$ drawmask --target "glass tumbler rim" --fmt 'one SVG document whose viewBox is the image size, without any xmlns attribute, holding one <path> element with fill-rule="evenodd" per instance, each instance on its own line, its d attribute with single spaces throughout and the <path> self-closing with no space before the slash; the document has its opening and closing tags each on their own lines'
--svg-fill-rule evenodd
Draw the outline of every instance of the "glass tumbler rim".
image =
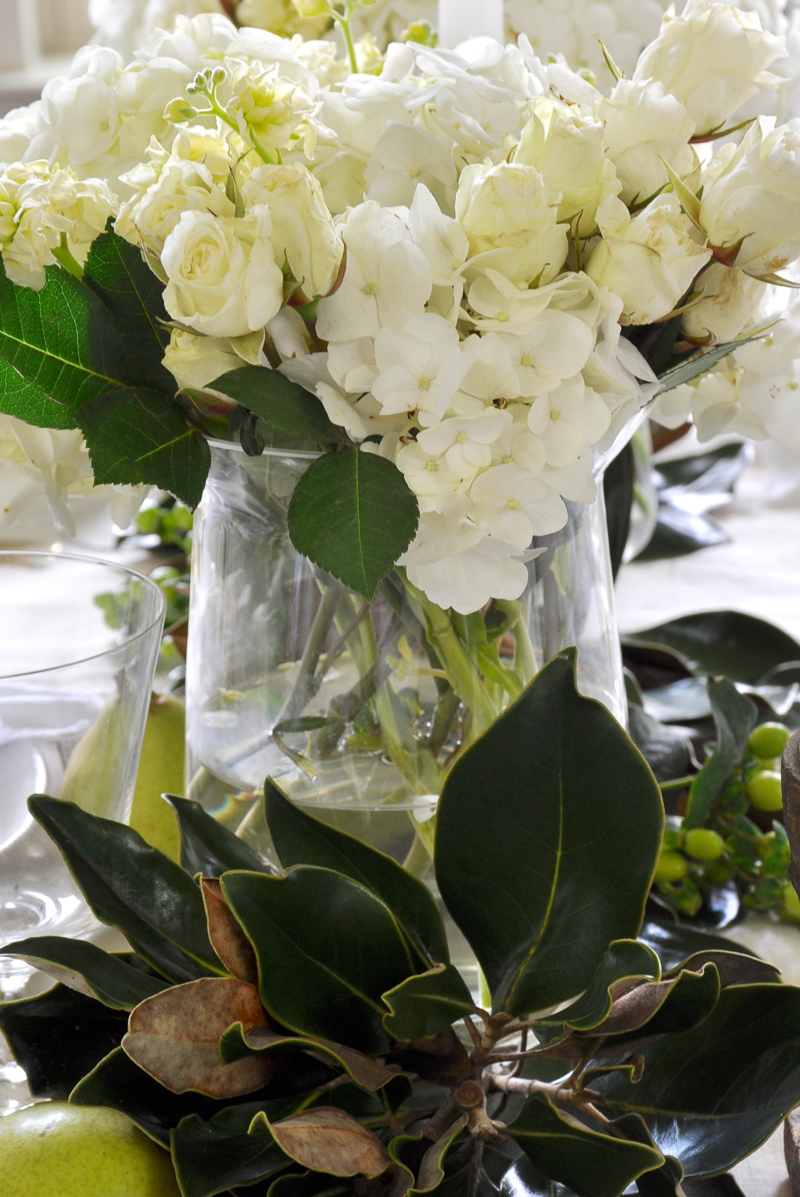
<svg viewBox="0 0 800 1197">
<path fill-rule="evenodd" d="M 82 562 L 127 574 L 132 579 L 141 580 L 156 598 L 156 613 L 147 625 L 110 648 L 52 666 L 29 670 L 17 670 L 7 674 L 0 671 L 0 680 L 5 681 L 17 678 L 50 674 L 101 659 L 151 634 L 153 630 L 165 617 L 167 604 L 164 594 L 155 582 L 146 575 L 131 566 L 104 558 L 74 553 L 67 553 L 44 550 L 28 550 L 24 549 L 8 550 L 2 549 L 0 553 L 0 564 L 9 559 L 37 558 L 41 560 Z"/>
<path fill-rule="evenodd" d="M 215 438 L 208 438 L 208 443 L 211 448 L 219 451 L 232 453 L 247 456 L 248 460 L 256 461 L 261 457 L 293 458 L 303 460 L 314 460 L 324 456 L 324 452 L 320 450 L 288 449 L 273 447 L 265 447 L 258 456 L 245 455 L 241 443 Z"/>
</svg>

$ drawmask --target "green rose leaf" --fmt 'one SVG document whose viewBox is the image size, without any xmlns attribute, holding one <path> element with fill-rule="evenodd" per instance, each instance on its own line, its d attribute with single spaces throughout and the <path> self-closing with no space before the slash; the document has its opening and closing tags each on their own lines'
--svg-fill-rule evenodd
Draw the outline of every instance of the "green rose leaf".
<svg viewBox="0 0 800 1197">
<path fill-rule="evenodd" d="M 457 761 L 445 783 L 439 805 L 435 853 L 436 875 L 443 901 L 473 947 L 490 986 L 496 1008 L 518 1015 L 561 1003 L 587 989 L 612 940 L 637 936 L 660 846 L 664 817 L 659 788 L 646 762 L 605 706 L 578 693 L 575 680 L 576 652 L 568 649 L 551 660 L 521 695 Z"/>
<path fill-rule="evenodd" d="M 197 429 L 189 427 L 181 406 L 162 392 L 145 388 L 117 388 L 88 401 L 75 414 L 87 444 L 97 483 L 140 484 L 153 485 L 170 492 L 191 508 L 196 507 L 201 499 L 210 462 L 210 451 L 206 439 Z"/>
<path fill-rule="evenodd" d="M 175 982 L 192 980 L 205 975 L 224 975 L 208 938 L 201 891 L 184 870 L 144 841 L 135 831 L 121 824 L 88 813 L 73 804 L 37 794 L 28 800 L 30 812 L 59 847 L 92 912 L 102 921 L 121 930 L 138 953 L 167 978 Z"/>
<path fill-rule="evenodd" d="M 124 1013 L 109 1009 L 94 999 L 88 998 L 60 983 L 43 994 L 0 1005 L 0 1028 L 15 1059 L 24 1070 L 31 1093 L 36 1098 L 66 1100 L 74 1086 L 110 1052 L 117 1048 L 127 1027 Z"/>
<path fill-rule="evenodd" d="M 192 1114 L 181 1121 L 171 1135 L 171 1149 L 173 1162 L 183 1197 L 215 1197 L 219 1194 L 226 1194 L 234 1186 L 249 1186 L 268 1179 L 288 1167 L 291 1162 L 277 1145 L 269 1132 L 260 1122 L 255 1125 L 252 1134 L 248 1133 L 254 1116 L 249 1106 L 233 1107 L 222 1110 L 207 1122 Z"/>
<path fill-rule="evenodd" d="M 510 1133 L 534 1164 L 549 1177 L 568 1186 L 580 1197 L 618 1197 L 637 1176 L 664 1165 L 664 1156 L 652 1147 L 587 1128 L 566 1117 L 547 1099 L 537 1095 L 528 1099 L 519 1115 L 509 1128 Z"/>
<path fill-rule="evenodd" d="M 93 943 L 52 936 L 40 936 L 10 944 L 2 950 L 2 955 L 24 960 L 37 969 L 85 996 L 96 999 L 106 1006 L 118 1010 L 131 1010 L 141 1002 L 165 989 L 168 983 L 130 966 L 124 959 L 106 952 Z"/>
<path fill-rule="evenodd" d="M 75 428 L 75 410 L 86 402 L 119 386 L 122 344 L 110 313 L 95 292 L 58 267 L 47 268 L 45 288 L 37 292 L 10 282 L 0 262 L 0 410 L 36 426 L 61 429 Z"/>
<path fill-rule="evenodd" d="M 739 693 L 731 680 L 708 678 L 708 691 L 716 728 L 716 745 L 710 758 L 692 781 L 683 825 L 685 830 L 702 827 L 716 805 L 734 768 L 741 760 L 747 746 L 747 740 L 757 721 L 758 711 L 755 702 Z"/>
<path fill-rule="evenodd" d="M 289 800 L 269 778 L 265 784 L 266 817 L 273 843 L 284 868 L 305 864 L 330 869 L 351 878 L 372 891 L 388 906 L 408 941 L 426 964 L 449 962 L 449 953 L 443 920 L 433 896 L 427 886 L 409 873 L 387 855 L 311 816 Z"/>
<path fill-rule="evenodd" d="M 208 389 L 222 393 L 264 421 L 270 429 L 318 446 L 339 443 L 347 439 L 343 429 L 333 424 L 328 418 L 322 403 L 316 396 L 278 371 L 259 366 L 248 365 L 226 373 L 208 385 Z"/>
<path fill-rule="evenodd" d="M 389 1039 L 381 1023 L 385 1008 L 380 997 L 414 971 L 409 950 L 389 909 L 369 890 L 349 878 L 323 868 L 299 865 L 280 878 L 240 871 L 225 874 L 221 880 L 225 899 L 253 945 L 259 965 L 259 990 L 266 1009 L 277 1021 L 297 1032 L 339 1042 L 369 1055 L 388 1049 Z"/>
<path fill-rule="evenodd" d="M 800 660 L 800 644 L 785 632 L 766 621 L 738 611 L 719 610 L 691 614 L 638 632 L 624 635 L 623 643 L 665 647 L 676 653 L 691 672 L 725 676 L 731 680 L 754 685 L 770 670 L 781 664 Z"/>
<path fill-rule="evenodd" d="M 207 813 L 198 802 L 168 794 L 164 796 L 176 811 L 181 835 L 181 865 L 192 877 L 201 874 L 207 878 L 217 878 L 225 872 L 236 869 L 244 869 L 257 872 L 272 872 L 271 868 L 254 849 Z"/>
<path fill-rule="evenodd" d="M 644 1119 L 658 1147 L 679 1158 L 688 1177 L 721 1173 L 761 1144 L 800 1101 L 800 989 L 776 985 L 742 985 L 723 990 L 712 1013 L 694 1029 L 681 1034 L 663 1036 L 636 1049 L 644 1059 L 644 1073 L 635 1085 L 621 1070 L 591 1077 L 590 1086 L 603 1094 L 602 1109 L 611 1118 L 617 1113 L 638 1113 Z"/>
<path fill-rule="evenodd" d="M 378 584 L 389 572 L 414 538 L 419 520 L 418 502 L 395 465 L 381 456 L 352 447 L 338 453 L 326 454 L 313 462 L 296 486 L 288 511 L 289 533 L 296 550 L 369 601 L 373 598 Z"/>
<path fill-rule="evenodd" d="M 656 952 L 636 940 L 621 940 L 611 943 L 586 991 L 576 1003 L 557 1015 L 541 1021 L 554 1025 L 565 1024 L 575 1031 L 587 1031 L 602 1023 L 611 1011 L 613 999 L 622 981 L 637 979 L 660 980 L 661 968 Z"/>
<path fill-rule="evenodd" d="M 176 391 L 175 381 L 163 365 L 163 357 L 170 340 L 169 332 L 165 325 L 169 318 L 163 303 L 164 286 L 144 260 L 139 249 L 114 233 L 109 224 L 108 230 L 93 242 L 84 269 L 84 280 L 100 297 L 112 316 L 124 350 L 119 369 L 121 379 L 134 385 L 154 386 L 168 393 Z"/>
<path fill-rule="evenodd" d="M 384 1016 L 384 1027 L 395 1040 L 422 1040 L 431 1039 L 460 1019 L 475 1012 L 475 1005 L 470 992 L 460 973 L 452 964 L 441 964 L 423 974 L 410 977 L 392 990 L 384 994 L 383 998 L 391 1013 Z"/>
</svg>

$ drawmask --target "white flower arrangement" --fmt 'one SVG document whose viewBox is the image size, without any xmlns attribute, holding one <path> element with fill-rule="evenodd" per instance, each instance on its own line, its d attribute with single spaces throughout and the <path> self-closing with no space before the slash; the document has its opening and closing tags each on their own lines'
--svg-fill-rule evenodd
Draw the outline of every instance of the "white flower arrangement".
<svg viewBox="0 0 800 1197">
<path fill-rule="evenodd" d="M 785 52 L 781 38 L 762 30 L 756 14 L 691 0 L 679 16 L 670 10 L 630 79 L 620 77 L 609 96 L 560 60 L 544 63 L 534 54 L 527 36 L 506 48 L 485 38 L 442 52 L 424 38 L 391 43 L 380 58 L 371 39 L 354 45 L 350 19 L 368 14 L 355 0 L 294 0 L 298 20 L 337 22 L 349 49 L 347 61 L 328 43 L 239 27 L 215 13 L 178 17 L 173 32 L 156 31 L 128 65 L 112 50 L 89 46 L 77 56 L 70 74 L 46 85 L 41 103 L 0 123 L 0 152 L 18 159 L 0 175 L 0 246 L 8 280 L 26 287 L 38 287 L 55 270 L 82 277 L 88 246 L 113 211 L 118 235 L 145 254 L 172 325 L 164 362 L 180 388 L 234 398 L 254 417 L 264 408 L 249 398 L 248 385 L 269 390 L 269 376 L 279 372 L 317 401 L 341 440 L 396 467 L 419 507 L 419 524 L 387 564 L 404 566 L 411 583 L 437 605 L 473 613 L 490 599 L 515 600 L 525 587 L 531 540 L 567 523 L 566 500 L 592 502 L 594 458 L 658 389 L 656 373 L 682 364 L 695 346 L 734 342 L 680 378 L 706 375 L 660 399 L 661 418 L 679 422 L 693 412 L 702 435 L 733 428 L 798 446 L 791 323 L 771 336 L 780 353 L 734 339 L 757 328 L 766 285 L 800 255 L 800 121 L 778 127 L 764 116 L 714 154 L 743 104 L 775 85 L 772 66 Z M 93 368 L 92 397 L 85 409 L 73 400 L 70 418 L 85 432 L 96 471 L 103 480 L 170 485 L 140 464 L 97 469 L 114 428 Z M 55 384 L 46 392 L 50 406 L 0 397 L 0 409 L 43 425 L 65 409 Z M 185 401 L 161 391 L 125 395 L 126 404 L 158 404 L 177 419 Z M 20 372 L 0 299 L 0 352 Z M 117 369 L 121 385 L 141 382 L 132 363 Z"/>
</svg>

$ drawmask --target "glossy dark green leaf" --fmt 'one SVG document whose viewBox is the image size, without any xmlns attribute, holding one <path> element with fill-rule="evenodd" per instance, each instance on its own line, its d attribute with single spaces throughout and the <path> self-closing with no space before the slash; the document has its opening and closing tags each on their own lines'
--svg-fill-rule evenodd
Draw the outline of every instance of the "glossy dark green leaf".
<svg viewBox="0 0 800 1197">
<path fill-rule="evenodd" d="M 0 410 L 37 426 L 63 429 L 76 427 L 75 412 L 82 404 L 119 386 L 122 346 L 110 312 L 94 292 L 59 267 L 47 268 L 45 286 L 39 292 L 11 283 L 0 263 Z"/>
<path fill-rule="evenodd" d="M 713 964 L 719 975 L 722 989 L 732 985 L 761 983 L 760 984 L 780 983 L 780 970 L 775 966 L 754 956 L 734 951 L 722 951 L 712 949 L 699 952 L 685 960 L 681 967 L 690 972 L 698 972 L 707 964 Z"/>
<path fill-rule="evenodd" d="M 252 943 L 258 960 L 260 996 L 270 1014 L 285 1026 L 302 1034 L 314 1035 L 353 1047 L 367 1054 L 377 1054 L 390 1045 L 381 1021 L 385 1010 L 380 996 L 413 972 L 409 950 L 388 908 L 370 891 L 349 878 L 320 867 L 298 866 L 282 878 L 235 871 L 222 876 L 224 897 Z"/>
<path fill-rule="evenodd" d="M 275 1175 L 288 1167 L 291 1163 L 259 1120 L 252 1135 L 248 1133 L 255 1114 L 250 1106 L 233 1106 L 222 1110 L 207 1122 L 192 1114 L 181 1121 L 172 1133 L 171 1148 L 176 1174 L 184 1197 L 215 1197 L 234 1186 L 249 1186 Z"/>
<path fill-rule="evenodd" d="M 634 940 L 620 940 L 610 944 L 585 993 L 573 1005 L 544 1021 L 564 1024 L 577 1031 L 586 1031 L 600 1024 L 608 1015 L 611 1010 L 614 992 L 623 980 L 637 978 L 659 981 L 661 973 L 660 962 L 655 952 L 644 944 Z"/>
<path fill-rule="evenodd" d="M 192 876 L 200 874 L 208 878 L 217 878 L 225 872 L 235 869 L 243 869 L 259 872 L 272 872 L 271 868 L 258 853 L 232 832 L 206 812 L 198 802 L 169 794 L 164 796 L 176 811 L 181 837 L 181 865 Z"/>
<path fill-rule="evenodd" d="M 751 950 L 725 937 L 691 926 L 675 922 L 661 923 L 647 918 L 639 933 L 639 939 L 653 949 L 661 960 L 662 970 L 665 974 L 684 966 L 689 959 L 700 953 L 712 951 L 741 954 L 752 959 L 757 959 Z"/>
<path fill-rule="evenodd" d="M 117 1010 L 131 1010 L 141 1002 L 167 988 L 167 983 L 130 966 L 124 959 L 106 952 L 89 942 L 52 936 L 39 936 L 8 945 L 1 953 L 24 961 L 72 989 Z"/>
<path fill-rule="evenodd" d="M 724 676 L 732 680 L 755 684 L 771 669 L 783 663 L 800 660 L 800 644 L 779 628 L 754 616 L 731 610 L 720 610 L 690 614 L 638 632 L 624 635 L 624 642 L 665 646 L 678 654 L 692 671 Z"/>
<path fill-rule="evenodd" d="M 657 523 L 650 541 L 634 559 L 639 562 L 660 560 L 687 555 L 712 546 L 728 542 L 730 537 L 723 527 L 712 516 L 662 504 L 659 508 Z"/>
<path fill-rule="evenodd" d="M 660 1149 L 680 1159 L 687 1176 L 702 1176 L 724 1171 L 763 1142 L 780 1123 L 787 1112 L 800 1102 L 800 990 L 778 985 L 745 985 L 724 989 L 712 1013 L 692 1031 L 664 1036 L 638 1048 L 645 1061 L 642 1078 L 634 1085 L 620 1070 L 591 1078 L 591 1087 L 603 1093 L 603 1111 L 613 1117 L 613 1112 L 641 1114 Z"/>
<path fill-rule="evenodd" d="M 313 462 L 296 486 L 288 511 L 288 522 L 291 539 L 296 550 L 369 601 L 373 599 L 378 584 L 389 572 L 415 536 L 419 520 L 418 500 L 395 465 L 383 457 L 352 447 L 341 452 L 326 454 Z"/>
<path fill-rule="evenodd" d="M 636 476 L 633 444 L 629 442 L 617 455 L 606 470 L 603 479 L 603 486 L 609 541 L 609 549 L 612 567 L 612 573 L 615 579 L 621 566 L 630 531 Z"/>
<path fill-rule="evenodd" d="M 99 295 L 112 316 L 123 347 L 123 354 L 120 364 L 120 375 L 126 382 L 136 385 L 152 385 L 168 393 L 176 389 L 175 381 L 163 365 L 163 357 L 170 340 L 166 324 L 168 317 L 163 301 L 164 286 L 143 259 L 140 249 L 121 238 L 110 228 L 92 244 L 84 269 L 84 281 Z"/>
<path fill-rule="evenodd" d="M 331 869 L 353 879 L 372 891 L 389 907 L 407 939 L 426 964 L 449 962 L 449 954 L 442 916 L 427 886 L 409 873 L 388 856 L 357 839 L 313 817 L 288 799 L 274 782 L 268 779 L 265 785 L 266 816 L 274 846 L 284 868 L 305 864 Z"/>
<path fill-rule="evenodd" d="M 44 994 L 0 1005 L 0 1028 L 15 1058 L 25 1072 L 33 1097 L 65 1100 L 77 1082 L 110 1052 L 117 1048 L 126 1030 L 125 1016 L 58 983 Z"/>
<path fill-rule="evenodd" d="M 89 905 L 100 920 L 121 930 L 138 953 L 169 979 L 177 982 L 224 973 L 207 936 L 205 912 L 200 889 L 183 869 L 148 844 L 135 831 L 118 823 L 85 812 L 73 804 L 38 795 L 29 798 L 29 810 L 58 846 Z"/>
<path fill-rule="evenodd" d="M 475 1005 L 470 992 L 459 971 L 451 964 L 439 965 L 420 975 L 410 977 L 392 990 L 384 994 L 383 999 L 392 1012 L 384 1016 L 384 1027 L 395 1040 L 419 1040 L 430 1039 L 465 1016 L 475 1013 Z"/>
<path fill-rule="evenodd" d="M 322 1173 L 298 1170 L 279 1175 L 269 1188 L 267 1197 L 342 1197 L 353 1189 L 348 1181 L 330 1177 Z"/>
<path fill-rule="evenodd" d="M 679 1187 L 684 1180 L 683 1167 L 675 1157 L 666 1155 L 661 1168 L 644 1173 L 636 1179 L 637 1188 L 642 1197 L 682 1197 Z M 626 1138 L 655 1149 L 655 1145 L 644 1121 L 639 1115 L 630 1114 L 614 1120 L 613 1125 L 616 1132 Z"/>
<path fill-rule="evenodd" d="M 576 650 L 566 650 L 549 662 L 522 694 L 457 761 L 445 783 L 439 805 L 435 853 L 437 883 L 445 905 L 473 947 L 490 986 L 495 1006 L 516 1015 L 556 1005 L 589 987 L 611 941 L 637 936 L 660 845 L 664 818 L 659 788 L 642 756 L 604 706 L 579 694 L 575 682 Z"/>
<path fill-rule="evenodd" d="M 712 755 L 692 781 L 684 822 L 684 829 L 697 828 L 705 824 L 720 798 L 733 769 L 741 760 L 746 749 L 748 738 L 758 719 L 758 711 L 752 700 L 740 694 L 731 680 L 708 678 L 708 692 L 716 728 L 716 745 Z"/>
<path fill-rule="evenodd" d="M 468 1120 L 467 1115 L 463 1114 L 447 1127 L 440 1137 L 432 1143 L 418 1136 L 406 1135 L 397 1136 L 390 1143 L 388 1148 L 390 1156 L 397 1166 L 404 1171 L 411 1180 L 410 1193 L 428 1193 L 438 1188 L 445 1177 L 444 1162 L 454 1143 L 464 1131 Z"/>
<path fill-rule="evenodd" d="M 640 706 L 629 704 L 629 729 L 631 737 L 646 759 L 658 781 L 662 782 L 685 777 L 691 768 L 691 759 L 688 739 L 678 731 L 661 723 Z"/>
<path fill-rule="evenodd" d="M 208 385 L 208 389 L 224 394 L 261 419 L 271 429 L 320 446 L 348 440 L 342 428 L 331 423 L 320 400 L 313 394 L 277 371 L 258 366 L 247 365 L 226 373 Z"/>
<path fill-rule="evenodd" d="M 384 1064 L 343 1045 L 319 1038 L 303 1038 L 284 1031 L 278 1031 L 268 1026 L 258 1027 L 246 1032 L 240 1021 L 228 1028 L 219 1040 L 219 1055 L 224 1063 L 234 1062 L 255 1054 L 292 1051 L 311 1051 L 328 1058 L 347 1072 L 357 1085 L 369 1092 L 377 1092 L 395 1079 L 397 1074 L 388 1069 Z"/>
<path fill-rule="evenodd" d="M 586 1128 L 572 1121 L 567 1121 L 549 1100 L 537 1095 L 528 1099 L 519 1115 L 510 1128 L 510 1133 L 535 1165 L 548 1176 L 567 1185 L 580 1197 L 618 1197 L 641 1173 L 663 1166 L 663 1156 L 651 1147 Z"/>
<path fill-rule="evenodd" d="M 707 1018 L 716 1005 L 720 995 L 720 978 L 715 966 L 709 963 L 702 966 L 698 973 L 683 971 L 659 982 L 640 985 L 616 1001 L 607 1019 L 587 1033 L 593 1035 L 615 1036 L 617 1044 L 642 1037 L 687 1031 Z"/>
<path fill-rule="evenodd" d="M 713 366 L 728 356 L 738 348 L 753 341 L 761 339 L 765 335 L 763 332 L 754 336 L 743 337 L 732 341 L 717 345 L 712 348 L 704 350 L 659 376 L 660 387 L 657 393 L 659 395 L 691 381 L 710 370 Z"/>
<path fill-rule="evenodd" d="M 656 468 L 656 482 L 659 490 L 687 492 L 707 494 L 731 491 L 736 481 L 752 460 L 753 450 L 751 444 L 734 443 L 722 445 L 718 448 L 690 456 L 659 462 Z"/>
<path fill-rule="evenodd" d="M 200 502 L 210 463 L 210 452 L 206 438 L 195 428 L 190 427 L 180 405 L 163 392 L 141 387 L 115 389 L 85 403 L 75 415 L 87 444 L 96 481 L 102 483 L 153 485 L 170 492 L 192 509 Z"/>
</svg>

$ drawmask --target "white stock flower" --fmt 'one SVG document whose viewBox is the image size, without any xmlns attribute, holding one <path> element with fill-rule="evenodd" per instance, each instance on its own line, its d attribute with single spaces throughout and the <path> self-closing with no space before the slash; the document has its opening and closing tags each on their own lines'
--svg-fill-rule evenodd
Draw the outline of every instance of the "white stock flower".
<svg viewBox="0 0 800 1197">
<path fill-rule="evenodd" d="M 513 281 L 548 283 L 557 276 L 566 258 L 568 225 L 557 223 L 559 195 L 550 191 L 545 180 L 535 168 L 521 164 L 503 163 L 497 166 L 468 166 L 462 171 L 456 198 L 456 216 L 469 239 L 473 256 L 496 250 L 505 251 L 506 257 L 514 263 Z"/>
<path fill-rule="evenodd" d="M 38 118 L 41 102 L 37 100 L 29 106 L 10 110 L 0 121 L 0 163 L 9 163 L 27 160 L 31 143 L 37 130 Z"/>
<path fill-rule="evenodd" d="M 605 45 L 614 61 L 626 74 L 634 69 L 640 52 L 657 35 L 666 2 L 661 0 L 535 0 L 506 0 L 506 17 L 512 36 L 521 33 L 527 35 L 535 51 L 543 61 L 556 54 L 563 54 L 574 69 L 587 68 L 601 78 L 607 73 L 600 42 Z"/>
<path fill-rule="evenodd" d="M 68 75 L 53 78 L 44 85 L 39 120 L 48 133 L 42 140 L 51 142 L 41 151 L 36 147 L 35 152 L 43 157 L 53 156 L 66 166 L 83 167 L 109 154 L 117 139 L 121 125 L 116 87 L 123 65 L 120 55 L 109 49 L 86 46 L 76 54 Z"/>
<path fill-rule="evenodd" d="M 508 352 L 519 381 L 519 396 L 530 398 L 555 389 L 565 380 L 572 377 L 585 366 L 594 347 L 595 339 L 591 330 L 583 321 L 563 311 L 548 309 L 543 312 L 526 328 L 520 329 L 516 335 L 498 334 Z"/>
<path fill-rule="evenodd" d="M 386 206 L 411 205 L 418 187 L 424 184 L 435 198 L 440 208 L 452 211 L 457 181 L 456 165 L 440 141 L 425 129 L 390 121 L 375 148 L 366 168 L 367 197 Z"/>
<path fill-rule="evenodd" d="M 243 365 L 242 360 L 231 347 L 229 340 L 196 335 L 188 330 L 173 329 L 163 360 L 164 365 L 174 377 L 179 387 L 202 389 L 222 375 Z"/>
<path fill-rule="evenodd" d="M 322 37 L 331 24 L 327 13 L 317 18 L 302 18 L 291 0 L 238 0 L 236 7 L 236 18 L 240 25 L 262 28 L 282 37 L 293 37 L 296 33 L 307 39 Z"/>
<path fill-rule="evenodd" d="M 633 217 L 616 197 L 610 197 L 602 204 L 597 217 L 602 238 L 593 251 L 586 269 L 589 277 L 602 287 L 606 287 L 622 299 L 626 321 L 635 324 L 648 324 L 669 314 L 689 288 L 696 274 L 711 257 L 711 251 L 696 242 L 694 229 L 682 212 L 677 196 L 669 194 L 659 196 Z"/>
<path fill-rule="evenodd" d="M 562 499 L 541 480 L 519 466 L 511 464 L 498 464 L 480 474 L 470 487 L 470 497 L 474 504 L 473 519 L 491 531 L 492 535 L 520 550 L 528 549 L 535 535 L 546 535 L 563 528 L 567 521 L 567 511 Z"/>
<path fill-rule="evenodd" d="M 778 272 L 800 255 L 800 118 L 774 129 L 770 118 L 761 118 L 752 125 L 739 147 L 728 160 L 723 170 L 704 191 L 700 208 L 700 222 L 712 246 L 729 249 L 742 243 L 734 259 L 736 266 L 755 276 Z"/>
<path fill-rule="evenodd" d="M 402 329 L 391 327 L 382 327 L 375 340 L 375 361 L 378 374 L 371 390 L 384 415 L 416 412 L 421 423 L 428 424 L 441 419 L 472 364 L 472 355 L 462 351 L 459 335 L 449 323 L 436 314 L 426 313 L 411 318 Z"/>
<path fill-rule="evenodd" d="M 657 80 L 683 104 L 694 121 L 699 135 L 721 127 L 736 110 L 759 90 L 771 88 L 777 80 L 766 70 L 784 51 L 781 39 L 763 31 L 757 15 L 728 5 L 700 0 L 688 0 L 680 15 L 671 9 L 665 14 L 660 35 L 645 49 L 638 62 L 634 80 Z"/>
<path fill-rule="evenodd" d="M 687 338 L 700 342 L 712 338 L 720 344 L 735 339 L 753 316 L 766 291 L 766 285 L 751 277 L 742 270 L 728 267 L 714 261 L 701 275 L 697 284 L 697 290 L 702 289 L 703 298 L 684 313 L 681 328 Z"/>
<path fill-rule="evenodd" d="M 283 306 L 283 276 L 273 257 L 269 210 L 256 206 L 244 218 L 216 217 L 209 213 L 185 212 L 165 243 L 161 261 L 169 282 L 163 295 L 167 311 L 178 322 L 206 335 L 216 337 L 237 337 L 262 328 Z"/>
<path fill-rule="evenodd" d="M 320 301 L 318 308 L 317 333 L 326 341 L 347 341 L 365 337 L 375 337 L 384 325 L 403 327 L 411 317 L 422 313 L 432 289 L 431 269 L 425 256 L 412 242 L 409 231 L 399 218 L 373 201 L 366 201 L 350 212 L 340 231 L 347 248 L 347 266 L 342 284 L 333 295 Z"/>
<path fill-rule="evenodd" d="M 611 414 L 602 399 L 586 386 L 581 374 L 563 383 L 555 390 L 539 396 L 532 404 L 528 417 L 528 428 L 541 439 L 544 445 L 547 464 L 558 469 L 569 464 L 600 439 L 609 427 Z"/>
<path fill-rule="evenodd" d="M 621 199 L 627 204 L 651 198 L 668 180 L 664 161 L 683 179 L 695 168 L 696 155 L 689 141 L 695 131 L 695 122 L 681 102 L 657 81 L 620 79 L 611 95 L 600 102 L 597 117 L 605 124 L 604 137 L 606 150 L 615 167 L 621 186 Z"/>
</svg>

